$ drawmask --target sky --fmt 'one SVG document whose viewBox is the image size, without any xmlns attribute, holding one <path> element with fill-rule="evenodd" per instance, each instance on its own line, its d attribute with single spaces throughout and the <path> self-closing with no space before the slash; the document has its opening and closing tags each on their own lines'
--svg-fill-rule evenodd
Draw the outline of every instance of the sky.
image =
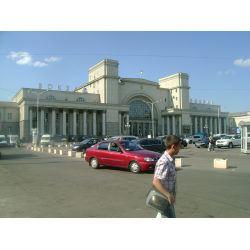
<svg viewBox="0 0 250 250">
<path fill-rule="evenodd" d="M 103 59 L 112 59 L 119 61 L 119 76 L 123 78 L 142 78 L 156 82 L 161 78 L 180 72 L 189 74 L 190 98 L 199 100 L 212 101 L 216 105 L 221 105 L 221 111 L 232 112 L 250 111 L 250 32 L 216 31 L 124 31 L 55 31 L 44 32 L 40 31 L 1 31 L 0 36 L 0 101 L 11 101 L 12 97 L 22 88 L 38 88 L 38 83 L 42 83 L 42 88 L 46 89 L 48 84 L 52 84 L 54 91 L 60 84 L 63 91 L 68 85 L 70 91 L 88 82 L 88 69 Z M 144 72 L 140 76 L 140 71 Z"/>
</svg>

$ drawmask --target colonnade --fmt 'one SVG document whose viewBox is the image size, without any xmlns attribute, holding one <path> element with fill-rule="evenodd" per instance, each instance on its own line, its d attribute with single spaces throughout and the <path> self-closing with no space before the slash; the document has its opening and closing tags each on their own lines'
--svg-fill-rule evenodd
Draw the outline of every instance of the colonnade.
<svg viewBox="0 0 250 250">
<path fill-rule="evenodd" d="M 65 135 L 74 135 L 72 136 L 81 135 L 88 135 L 92 134 L 93 136 L 100 135 L 106 135 L 106 110 L 85 109 L 55 108 L 51 108 L 41 107 L 38 113 L 39 131 L 40 135 L 46 134 L 50 134 L 54 135 L 58 134 Z M 29 122 L 30 128 L 37 127 L 32 123 L 35 122 L 36 124 L 36 116 L 33 120 L 33 114 L 37 112 L 35 107 L 30 107 L 29 112 Z M 30 129 L 30 135 L 33 133 Z"/>
</svg>

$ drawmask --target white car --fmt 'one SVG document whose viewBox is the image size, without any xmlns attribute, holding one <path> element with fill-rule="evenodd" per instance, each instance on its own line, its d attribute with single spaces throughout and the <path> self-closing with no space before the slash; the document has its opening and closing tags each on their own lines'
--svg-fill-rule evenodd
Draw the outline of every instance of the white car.
<svg viewBox="0 0 250 250">
<path fill-rule="evenodd" d="M 203 138 L 203 136 L 199 135 L 192 135 L 187 138 L 182 139 L 184 140 L 189 144 L 193 144 L 191 143 L 195 144 L 197 142 L 202 140 Z"/>
<path fill-rule="evenodd" d="M 223 137 L 223 138 L 216 141 L 216 146 L 219 148 L 224 147 L 233 148 L 235 146 L 241 146 L 241 136 L 239 135 L 227 135 Z"/>
</svg>

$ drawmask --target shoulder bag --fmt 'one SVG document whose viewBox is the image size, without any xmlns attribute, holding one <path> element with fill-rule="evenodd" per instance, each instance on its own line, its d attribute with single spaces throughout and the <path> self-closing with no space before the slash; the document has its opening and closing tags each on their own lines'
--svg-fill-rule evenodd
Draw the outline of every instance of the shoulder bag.
<svg viewBox="0 0 250 250">
<path fill-rule="evenodd" d="M 153 185 L 153 186 L 150 190 L 146 196 L 146 205 L 151 208 L 161 213 L 165 212 L 169 205 L 170 205 L 167 197 L 163 194 Z"/>
</svg>

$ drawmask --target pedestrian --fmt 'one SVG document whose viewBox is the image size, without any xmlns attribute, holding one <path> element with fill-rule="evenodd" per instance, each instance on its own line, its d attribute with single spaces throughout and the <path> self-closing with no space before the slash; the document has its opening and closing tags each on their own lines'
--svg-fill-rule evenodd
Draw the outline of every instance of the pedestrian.
<svg viewBox="0 0 250 250">
<path fill-rule="evenodd" d="M 167 196 L 169 201 L 170 205 L 164 213 L 158 213 L 157 218 L 176 218 L 174 206 L 175 203 L 177 179 L 177 175 L 175 167 L 175 158 L 174 156 L 178 154 L 181 148 L 181 139 L 174 135 L 169 135 L 165 141 L 166 150 L 156 164 L 155 168 L 155 172 L 153 182 L 154 186 L 162 193 Z"/>
<path fill-rule="evenodd" d="M 28 138 L 26 138 L 25 141 L 26 144 L 28 142 Z"/>
<path fill-rule="evenodd" d="M 215 143 L 212 137 L 212 135 L 210 139 L 209 137 L 209 149 L 210 153 L 211 151 L 215 152 L 214 147 L 215 149 Z"/>
</svg>

